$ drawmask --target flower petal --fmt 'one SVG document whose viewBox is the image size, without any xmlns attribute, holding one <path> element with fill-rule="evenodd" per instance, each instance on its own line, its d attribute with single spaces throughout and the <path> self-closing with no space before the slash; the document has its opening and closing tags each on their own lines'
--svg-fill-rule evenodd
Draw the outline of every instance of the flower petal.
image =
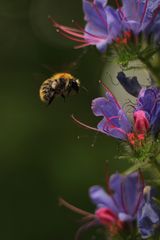
<svg viewBox="0 0 160 240">
<path fill-rule="evenodd" d="M 138 212 L 138 216 L 137 217 L 139 230 L 143 239 L 145 239 L 152 236 L 155 233 L 156 229 L 160 227 L 160 209 L 157 205 L 153 199 L 153 192 L 151 187 L 150 186 L 146 186 L 144 189 L 144 201 Z"/>
<path fill-rule="evenodd" d="M 115 174 L 111 176 L 110 180 L 109 185 L 111 189 L 114 192 L 113 197 L 116 204 L 119 210 L 124 213 L 128 215 L 130 215 L 134 218 L 137 211 L 138 204 L 140 200 L 141 194 L 142 196 L 143 183 L 140 181 L 140 177 L 138 171 L 127 176 L 123 176 L 118 173 Z M 132 192 L 131 190 L 132 188 Z"/>
<path fill-rule="evenodd" d="M 111 197 L 105 192 L 103 188 L 97 185 L 93 186 L 89 189 L 89 195 L 93 203 L 96 204 L 97 208 L 108 208 L 115 213 L 117 213 L 117 209 Z"/>
<path fill-rule="evenodd" d="M 95 116 L 102 116 L 104 117 L 100 122 L 97 127 L 99 130 L 110 136 L 112 136 L 119 139 L 126 140 L 127 138 L 127 133 L 131 131 L 131 125 L 126 115 L 122 109 L 121 108 L 117 101 L 112 94 L 108 91 L 107 93 L 106 91 L 106 98 L 103 97 L 94 99 L 92 102 L 92 106 L 91 107 L 93 112 Z"/>
</svg>

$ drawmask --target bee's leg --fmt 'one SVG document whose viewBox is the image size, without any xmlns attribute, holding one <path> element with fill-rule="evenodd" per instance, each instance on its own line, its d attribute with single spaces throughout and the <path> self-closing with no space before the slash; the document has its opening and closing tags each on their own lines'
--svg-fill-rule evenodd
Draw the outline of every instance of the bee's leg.
<svg viewBox="0 0 160 240">
<path fill-rule="evenodd" d="M 69 88 L 67 92 L 67 95 L 69 95 L 71 91 L 71 88 Z"/>
<path fill-rule="evenodd" d="M 48 103 L 49 106 L 55 97 L 55 92 L 53 91 L 50 95 Z"/>
<path fill-rule="evenodd" d="M 54 98 L 53 96 L 52 98 L 50 98 L 49 102 L 48 100 L 48 105 L 50 105 Z"/>
<path fill-rule="evenodd" d="M 61 96 L 64 100 L 65 103 L 65 98 L 64 94 L 61 94 Z"/>
</svg>

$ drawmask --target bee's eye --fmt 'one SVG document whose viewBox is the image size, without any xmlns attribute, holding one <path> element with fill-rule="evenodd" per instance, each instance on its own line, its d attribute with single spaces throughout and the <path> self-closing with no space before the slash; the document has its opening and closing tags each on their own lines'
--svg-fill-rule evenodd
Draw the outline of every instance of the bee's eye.
<svg viewBox="0 0 160 240">
<path fill-rule="evenodd" d="M 77 93 L 79 91 L 79 87 L 76 80 L 73 80 L 72 83 L 72 89 L 74 89 Z"/>
</svg>

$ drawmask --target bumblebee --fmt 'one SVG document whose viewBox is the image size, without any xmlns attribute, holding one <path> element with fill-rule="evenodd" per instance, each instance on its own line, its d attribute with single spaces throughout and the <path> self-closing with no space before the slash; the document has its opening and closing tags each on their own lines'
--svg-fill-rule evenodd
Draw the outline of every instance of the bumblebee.
<svg viewBox="0 0 160 240">
<path fill-rule="evenodd" d="M 74 92 L 78 93 L 79 91 L 80 85 L 80 81 L 68 73 L 56 73 L 58 74 L 54 74 L 51 78 L 49 78 L 43 82 L 40 88 L 39 93 L 41 101 L 49 105 L 53 100 L 55 98 L 58 96 L 60 96 L 64 98 Z"/>
</svg>

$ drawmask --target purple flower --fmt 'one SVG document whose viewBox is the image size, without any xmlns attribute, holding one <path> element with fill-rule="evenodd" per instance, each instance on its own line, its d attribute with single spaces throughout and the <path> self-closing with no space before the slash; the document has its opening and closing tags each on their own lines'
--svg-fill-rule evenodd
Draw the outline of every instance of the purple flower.
<svg viewBox="0 0 160 240">
<path fill-rule="evenodd" d="M 132 127 L 129 120 L 128 120 L 127 116 L 121 107 L 118 102 L 109 90 L 105 87 L 106 91 L 106 96 L 97 98 L 92 101 L 92 105 L 91 107 L 93 112 L 95 116 L 102 116 L 103 118 L 99 123 L 97 127 L 98 130 L 110 136 L 123 140 L 127 140 L 127 134 L 132 131 Z"/>
<path fill-rule="evenodd" d="M 134 120 L 134 130 L 139 133 L 146 132 L 150 129 L 153 136 L 157 136 L 159 132 L 160 128 L 160 123 L 159 125 L 160 119 L 160 88 L 154 87 L 152 86 L 148 87 L 144 87 L 142 88 L 140 84 L 138 82 L 136 77 L 132 77 L 132 78 L 126 76 L 123 72 L 119 72 L 117 76 L 117 78 L 126 91 L 137 98 L 137 103 L 135 107 L 135 110 L 133 114 Z"/>
<path fill-rule="evenodd" d="M 73 28 L 62 25 L 56 22 L 52 19 L 51 20 L 53 26 L 57 28 L 62 34 L 63 35 L 68 38 L 79 43 L 81 44 L 75 47 L 78 48 L 85 47 L 91 45 L 95 45 L 99 51 L 104 52 L 106 49 L 108 44 L 112 43 L 120 33 L 122 29 L 121 22 L 119 15 L 116 10 L 109 6 L 107 6 L 107 0 L 97 0 L 91 1 L 87 0 L 83 0 L 83 4 L 84 18 L 86 22 L 86 25 L 84 29 L 79 26 L 77 28 Z"/>
<path fill-rule="evenodd" d="M 139 93 L 140 99 L 135 108 L 133 112 L 133 123 L 131 124 L 125 112 L 120 105 L 116 99 L 103 82 L 102 84 L 106 90 L 105 97 L 100 97 L 92 100 L 91 108 L 94 115 L 99 117 L 103 117 L 101 121 L 98 123 L 97 128 L 91 127 L 83 123 L 76 118 L 72 115 L 73 120 L 83 127 L 95 131 L 100 132 L 118 139 L 128 141 L 131 145 L 135 145 L 137 147 L 141 147 L 142 143 L 145 138 L 146 134 L 150 127 L 149 115 L 146 109 L 143 105 L 143 94 L 144 88 L 141 89 L 141 87 L 138 82 L 136 77 L 133 79 L 125 78 L 126 81 L 124 85 L 125 89 L 129 92 L 131 90 L 132 95 Z M 159 107 L 158 110 L 158 114 L 156 111 L 156 118 L 151 121 L 155 122 L 156 129 L 152 127 L 152 131 L 157 131 L 158 127 L 159 127 L 158 123 L 160 116 Z M 148 108 L 148 112 L 149 110 L 151 108 Z M 136 87 L 134 88 L 135 83 Z M 133 90 L 130 88 L 133 87 Z"/>
<path fill-rule="evenodd" d="M 118 226 L 122 226 L 124 222 L 132 221 L 136 219 L 138 210 L 141 204 L 143 195 L 143 188 L 144 186 L 141 175 L 138 171 L 127 176 L 123 176 L 118 173 L 114 174 L 110 177 L 108 185 L 110 193 L 105 192 L 103 188 L 100 186 L 94 186 L 89 189 L 89 195 L 92 201 L 96 206 L 96 210 L 95 213 L 97 217 L 102 224 L 112 224 L 116 222 L 117 223 L 121 223 L 121 225 Z"/>
<path fill-rule="evenodd" d="M 160 231 L 160 209 L 153 199 L 154 193 L 153 195 L 152 190 L 150 186 L 146 186 L 144 189 L 144 196 L 143 203 L 139 209 L 138 214 L 138 218 L 137 216 L 139 230 L 142 238 L 145 239 L 151 237 L 153 234 L 154 236 L 155 231 L 159 228 Z"/>
<path fill-rule="evenodd" d="M 122 6 L 118 11 L 120 16 L 123 23 L 124 28 L 130 30 L 135 34 L 137 35 L 141 32 L 145 30 L 154 20 L 156 13 L 157 15 L 157 10 L 159 10 L 160 0 L 129 0 L 131 1 L 126 0 L 122 0 Z"/>
<path fill-rule="evenodd" d="M 151 87 L 153 86 L 146 88 L 142 88 L 139 94 L 137 101 L 137 103 L 134 114 L 139 111 L 143 111 L 145 115 L 147 120 L 148 120 L 150 129 L 151 129 L 151 133 L 155 136 L 159 133 L 160 127 L 160 89 L 156 87 Z"/>
<path fill-rule="evenodd" d="M 99 40 L 96 44 L 92 44 L 95 45 L 103 53 L 106 49 L 107 45 L 113 42 L 120 33 L 122 28 L 121 29 L 121 24 L 120 19 L 116 11 L 112 8 L 108 6 L 106 6 L 107 1 L 105 0 L 95 0 L 92 2 L 87 0 L 83 0 L 83 8 L 85 16 L 85 21 L 86 19 L 87 23 L 85 27 L 84 37 L 86 37 L 86 41 L 91 36 L 98 36 Z"/>
</svg>

